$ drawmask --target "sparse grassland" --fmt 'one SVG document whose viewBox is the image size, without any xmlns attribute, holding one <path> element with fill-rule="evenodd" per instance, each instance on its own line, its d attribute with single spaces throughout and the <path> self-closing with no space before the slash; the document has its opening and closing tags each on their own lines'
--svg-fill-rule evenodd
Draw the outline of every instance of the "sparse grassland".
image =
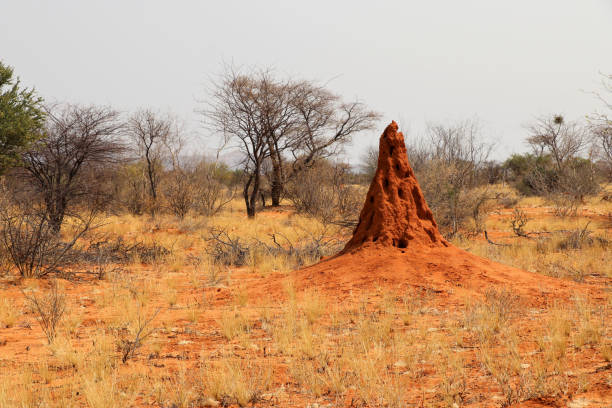
<svg viewBox="0 0 612 408">
<path fill-rule="evenodd" d="M 293 213 L 289 207 L 261 212 L 255 219 L 247 219 L 236 201 L 214 217 L 158 217 L 110 216 L 100 231 L 112 274 L 76 274 L 55 288 L 67 304 L 63 319 L 57 320 L 53 341 L 48 341 L 22 292 L 49 293 L 49 280 L 3 278 L 0 289 L 0 407 L 130 407 L 279 406 L 338 406 L 367 407 L 508 406 L 533 398 L 552 399 L 566 404 L 579 397 L 598 407 L 612 403 L 612 292 L 612 226 L 606 217 L 612 210 L 612 203 L 590 198 L 576 217 L 558 218 L 536 197 L 514 203 L 531 218 L 524 228 L 529 238 L 516 236 L 510 225 L 513 208 L 494 207 L 484 222 L 492 240 L 505 245 L 491 245 L 482 236 L 455 240 L 457 245 L 482 256 L 531 271 L 581 283 L 595 290 L 576 293 L 572 299 L 530 302 L 516 296 L 510 287 L 491 289 L 481 296 L 448 300 L 423 286 L 400 291 L 382 286 L 344 295 L 314 288 L 298 292 L 287 279 L 280 290 L 272 291 L 266 282 L 286 278 L 291 269 L 319 261 L 319 254 L 307 246 L 323 238 L 343 242 L 348 232 Z M 221 229 L 249 249 L 239 258 L 215 259 L 209 229 Z"/>
</svg>

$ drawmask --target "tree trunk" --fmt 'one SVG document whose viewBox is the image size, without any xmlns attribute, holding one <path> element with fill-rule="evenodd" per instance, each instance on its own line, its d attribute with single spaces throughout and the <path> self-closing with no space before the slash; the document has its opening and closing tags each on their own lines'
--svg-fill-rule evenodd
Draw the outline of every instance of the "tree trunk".
<svg viewBox="0 0 612 408">
<path fill-rule="evenodd" d="M 243 189 L 243 196 L 248 217 L 250 218 L 254 217 L 255 214 L 249 203 L 249 188 L 253 178 L 252 174 L 248 179 Z"/>
<path fill-rule="evenodd" d="M 283 188 L 282 183 L 282 182 L 277 179 L 275 174 L 272 179 L 271 188 L 271 195 L 272 207 L 279 207 L 280 205 L 280 201 Z"/>
<path fill-rule="evenodd" d="M 51 194 L 46 200 L 46 215 L 53 232 L 57 235 L 60 231 L 61 227 L 65 213 L 65 207 L 66 209 L 65 201 L 60 195 Z"/>
<path fill-rule="evenodd" d="M 270 156 L 272 164 L 271 191 L 270 190 L 271 195 L 272 207 L 276 207 L 280 206 L 280 199 L 282 194 L 283 188 L 283 177 L 282 164 L 279 152 L 275 148 L 273 143 L 269 142 L 268 144 L 270 152 Z"/>
<path fill-rule="evenodd" d="M 149 182 L 149 193 L 151 201 L 149 209 L 152 217 L 156 216 L 155 215 L 157 202 L 157 189 L 155 173 L 154 164 L 150 159 L 147 152 L 146 156 L 147 166 L 147 174 Z"/>
<path fill-rule="evenodd" d="M 254 218 L 256 213 L 256 203 L 259 195 L 260 181 L 259 168 L 256 168 L 253 174 L 249 176 L 248 180 L 243 190 L 243 195 L 247 212 L 248 218 Z M 249 190 L 252 183 L 252 188 L 249 194 Z"/>
</svg>

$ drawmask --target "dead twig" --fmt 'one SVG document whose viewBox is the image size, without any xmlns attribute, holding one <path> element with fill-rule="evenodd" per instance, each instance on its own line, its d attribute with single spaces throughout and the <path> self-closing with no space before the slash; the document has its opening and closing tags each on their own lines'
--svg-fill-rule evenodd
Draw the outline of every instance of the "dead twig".
<svg viewBox="0 0 612 408">
<path fill-rule="evenodd" d="M 488 233 L 486 229 L 484 232 L 484 234 L 485 238 L 489 244 L 495 245 L 498 246 L 507 246 L 505 247 L 512 246 L 509 244 L 501 243 L 497 243 L 493 241 L 488 237 Z"/>
</svg>

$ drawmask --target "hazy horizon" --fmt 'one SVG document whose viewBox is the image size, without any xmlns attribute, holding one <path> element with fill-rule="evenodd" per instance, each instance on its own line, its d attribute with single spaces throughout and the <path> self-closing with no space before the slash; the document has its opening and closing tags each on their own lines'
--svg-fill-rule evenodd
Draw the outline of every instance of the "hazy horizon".
<svg viewBox="0 0 612 408">
<path fill-rule="evenodd" d="M 127 112 L 144 107 L 173 111 L 201 138 L 197 145 L 214 148 L 206 143 L 208 133 L 198 125 L 197 100 L 206 99 L 205 84 L 222 70 L 224 62 L 240 66 L 273 67 L 279 75 L 324 82 L 346 100 L 358 99 L 383 115 L 376 130 L 358 135 L 346 154 L 354 165 L 367 146 L 375 144 L 385 125 L 394 118 L 411 135 L 421 135 L 427 122 L 450 122 L 478 117 L 486 140 L 497 144 L 493 159 L 502 159 L 513 153 L 525 151 L 523 125 L 539 115 L 559 113 L 574 121 L 602 107 L 592 93 L 600 89 L 601 73 L 612 73 L 612 0 L 490 2 L 485 0 L 414 2 L 315 2 L 303 3 L 275 1 L 213 4 L 191 1 L 168 3 L 160 1 L 140 2 L 18 1 L 4 0 L 0 20 L 0 60 L 13 67 L 25 86 L 34 86 L 47 101 L 106 104 Z"/>
</svg>

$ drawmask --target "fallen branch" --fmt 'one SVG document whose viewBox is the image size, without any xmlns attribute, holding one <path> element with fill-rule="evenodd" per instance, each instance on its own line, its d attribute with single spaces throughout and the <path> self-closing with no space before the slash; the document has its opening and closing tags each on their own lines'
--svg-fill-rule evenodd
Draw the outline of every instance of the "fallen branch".
<svg viewBox="0 0 612 408">
<path fill-rule="evenodd" d="M 485 230 L 484 233 L 486 239 L 488 243 L 493 245 L 500 246 L 512 246 L 509 244 L 501 243 L 497 243 L 491 240 L 488 236 L 487 230 Z"/>
</svg>

